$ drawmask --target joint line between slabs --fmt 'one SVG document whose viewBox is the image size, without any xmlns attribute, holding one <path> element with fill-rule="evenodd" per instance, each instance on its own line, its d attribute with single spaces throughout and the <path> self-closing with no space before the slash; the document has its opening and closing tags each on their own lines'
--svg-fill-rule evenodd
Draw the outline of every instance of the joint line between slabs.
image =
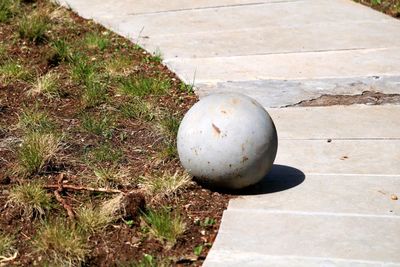
<svg viewBox="0 0 400 267">
<path fill-rule="evenodd" d="M 382 215 L 372 214 L 350 213 L 345 213 L 323 212 L 315 212 L 299 211 L 283 210 L 279 210 L 257 209 L 252 209 L 246 210 L 235 208 L 230 208 L 232 209 L 228 209 L 228 211 L 233 211 L 246 212 L 250 211 L 252 212 L 256 212 L 272 214 L 296 215 L 313 216 L 320 216 L 341 217 L 355 217 L 376 218 L 396 219 L 400 219 L 400 216 L 392 215 Z"/>
<path fill-rule="evenodd" d="M 305 2 L 302 0 L 281 0 L 283 1 L 267 2 L 258 2 L 239 4 L 226 5 L 212 6 L 206 7 L 186 8 L 178 9 L 162 11 L 144 12 L 133 13 L 129 13 L 126 15 L 132 16 L 149 15 L 158 14 L 173 13 L 180 12 L 193 11 L 206 10 L 213 9 L 228 8 L 232 8 L 248 6 L 270 5 L 275 4 L 289 3 L 298 2 Z"/>
</svg>

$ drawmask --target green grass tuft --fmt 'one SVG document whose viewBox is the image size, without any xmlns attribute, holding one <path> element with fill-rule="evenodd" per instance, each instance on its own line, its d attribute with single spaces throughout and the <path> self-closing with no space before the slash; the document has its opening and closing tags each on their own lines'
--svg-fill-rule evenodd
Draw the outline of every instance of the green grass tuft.
<svg viewBox="0 0 400 267">
<path fill-rule="evenodd" d="M 32 132 L 25 135 L 22 142 L 21 146 L 18 151 L 18 161 L 17 170 L 20 174 L 28 176 L 39 173 L 43 170 L 50 161 L 50 160 L 54 158 L 59 148 L 60 144 L 60 139 L 55 134 L 51 133 Z"/>
<path fill-rule="evenodd" d="M 98 49 L 101 51 L 105 50 L 110 44 L 110 42 L 107 38 L 103 36 L 98 33 L 89 33 L 86 37 L 84 41 L 87 47 L 91 49 Z"/>
<path fill-rule="evenodd" d="M 81 124 L 83 129 L 88 132 L 97 135 L 102 136 L 106 138 L 111 138 L 114 130 L 114 122 L 113 118 L 106 114 L 104 114 L 99 117 L 97 117 L 91 114 L 87 113 L 82 117 L 82 122 Z"/>
<path fill-rule="evenodd" d="M 47 14 L 43 12 L 36 12 L 29 16 L 26 15 L 22 17 L 18 25 L 18 32 L 20 37 L 36 43 L 42 42 L 46 40 L 46 32 L 50 29 L 49 19 Z"/>
<path fill-rule="evenodd" d="M 160 77 L 156 78 L 152 77 L 136 76 L 138 77 L 127 79 L 123 79 L 120 83 L 119 90 L 123 93 L 128 95 L 141 97 L 149 95 L 162 95 L 168 92 L 171 87 L 171 84 L 169 80 Z"/>
<path fill-rule="evenodd" d="M 9 196 L 9 202 L 21 208 L 22 208 L 24 215 L 29 217 L 36 216 L 42 217 L 53 207 L 51 198 L 43 188 L 41 183 L 35 182 L 32 182 L 18 185 L 11 189 Z"/>
<path fill-rule="evenodd" d="M 15 250 L 14 246 L 16 242 L 14 237 L 8 234 L 4 233 L 0 230 L 0 260 L 2 256 L 3 257 L 11 257 Z"/>
<path fill-rule="evenodd" d="M 54 221 L 44 223 L 37 233 L 33 241 L 33 248 L 37 254 L 45 255 L 44 261 L 50 266 L 80 266 L 84 261 L 89 252 L 86 234 L 70 222 L 64 219 L 59 218 Z"/>
<path fill-rule="evenodd" d="M 172 247 L 176 242 L 177 238 L 182 234 L 183 234 L 186 228 L 184 221 L 182 217 L 178 212 L 172 212 L 167 208 L 164 207 L 157 210 L 148 210 L 145 214 L 144 212 L 142 216 L 145 223 L 149 229 L 151 234 L 157 239 L 163 242 L 166 241 L 167 245 Z"/>
<path fill-rule="evenodd" d="M 98 80 L 90 80 L 92 81 L 87 81 L 84 87 L 83 93 L 82 96 L 82 101 L 85 107 L 88 108 L 95 107 L 103 103 L 107 100 L 107 85 L 104 83 Z"/>
<path fill-rule="evenodd" d="M 72 59 L 72 52 L 70 47 L 65 40 L 61 39 L 57 39 L 59 40 L 52 41 L 51 45 L 52 49 L 49 56 L 48 61 L 53 65 L 57 65 L 61 62 L 70 62 Z"/>
<path fill-rule="evenodd" d="M 120 110 L 122 114 L 125 118 L 129 118 L 138 119 L 146 121 L 150 121 L 154 119 L 155 115 L 152 111 L 153 107 L 150 103 L 145 101 L 138 97 L 134 97 L 128 102 L 121 105 Z"/>
<path fill-rule="evenodd" d="M 20 1 L 18 0 L 0 0 L 0 23 L 4 23 L 7 22 L 17 14 L 20 7 Z"/>
<path fill-rule="evenodd" d="M 115 220 L 115 218 L 113 214 L 109 214 L 105 212 L 98 208 L 94 208 L 90 206 L 82 206 L 77 210 L 78 224 L 82 230 L 86 233 L 94 233 L 105 228 L 107 225 Z"/>
<path fill-rule="evenodd" d="M 47 113 L 39 110 L 40 109 L 36 106 L 32 108 L 25 108 L 21 113 L 19 116 L 19 127 L 25 131 L 26 133 L 35 132 L 40 132 L 45 133 L 52 132 L 55 128 L 54 124 L 50 119 Z"/>
<path fill-rule="evenodd" d="M 24 65 L 14 60 L 8 60 L 1 64 L 0 62 L 0 82 L 6 85 L 10 84 L 11 83 L 19 81 L 28 81 L 31 77 L 31 75 Z"/>
<path fill-rule="evenodd" d="M 85 161 L 89 162 L 93 164 L 104 163 L 109 163 L 114 164 L 121 160 L 121 159 L 123 155 L 122 151 L 114 148 L 109 144 L 105 143 L 91 149 L 87 151 L 86 152 L 85 157 Z"/>
</svg>

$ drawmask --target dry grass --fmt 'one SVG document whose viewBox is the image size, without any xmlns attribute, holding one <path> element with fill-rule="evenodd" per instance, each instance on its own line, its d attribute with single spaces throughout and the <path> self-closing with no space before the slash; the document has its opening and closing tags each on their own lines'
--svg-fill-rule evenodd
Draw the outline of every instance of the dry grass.
<svg viewBox="0 0 400 267">
<path fill-rule="evenodd" d="M 94 233 L 105 228 L 107 225 L 116 219 L 113 215 L 113 213 L 99 208 L 95 208 L 91 206 L 82 206 L 77 210 L 78 222 L 79 225 L 82 230 L 87 233 Z"/>
<path fill-rule="evenodd" d="M 73 224 L 65 219 L 59 218 L 54 221 L 44 223 L 33 240 L 33 247 L 36 253 L 46 256 L 44 260 L 47 264 L 46 266 L 80 266 L 89 252 L 87 242 L 87 238 L 86 234 Z"/>
<path fill-rule="evenodd" d="M 2 266 L 1 263 L 2 257 L 6 258 L 11 257 L 12 254 L 14 253 L 15 249 L 14 250 L 15 239 L 14 237 L 8 234 L 4 233 L 0 230 L 0 266 Z"/>
<path fill-rule="evenodd" d="M 54 98 L 59 97 L 61 93 L 60 90 L 58 83 L 59 76 L 57 73 L 53 72 L 48 72 L 48 73 L 38 78 L 32 85 L 31 89 L 27 91 L 28 95 L 32 96 L 43 95 L 47 97 L 48 98 Z"/>
<path fill-rule="evenodd" d="M 191 181 L 191 177 L 186 173 L 174 172 L 176 173 L 172 174 L 167 171 L 163 173 L 145 176 L 140 177 L 140 186 L 144 189 L 147 194 L 151 195 L 153 200 L 156 201 L 165 198 L 174 197 L 179 191 L 188 186 Z"/>
<path fill-rule="evenodd" d="M 43 188 L 41 183 L 35 182 L 26 183 L 16 186 L 11 189 L 8 202 L 11 204 L 21 208 L 23 211 L 24 216 L 30 217 L 34 216 L 43 217 L 53 206 L 51 197 Z"/>
<path fill-rule="evenodd" d="M 36 174 L 42 171 L 50 161 L 54 158 L 60 147 L 60 138 L 52 133 L 47 133 L 33 132 L 28 134 L 24 137 L 20 149 L 19 147 L 18 156 L 17 172 L 23 175 L 27 176 L 31 175 Z"/>
</svg>

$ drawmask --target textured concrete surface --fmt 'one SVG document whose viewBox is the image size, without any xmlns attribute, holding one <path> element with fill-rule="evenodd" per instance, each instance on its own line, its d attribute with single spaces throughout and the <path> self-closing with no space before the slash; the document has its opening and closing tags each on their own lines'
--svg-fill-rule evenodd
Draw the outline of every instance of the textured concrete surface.
<svg viewBox="0 0 400 267">
<path fill-rule="evenodd" d="M 348 0 L 198 0 L 194 1 L 174 0 L 169 1 L 151 0 L 60 0 L 84 17 L 93 19 L 140 44 L 151 52 L 161 51 L 164 56 L 164 63 L 186 82 L 195 84 L 197 93 L 200 97 L 217 92 L 240 92 L 256 98 L 270 113 L 276 124 L 279 140 L 277 159 L 270 174 L 259 184 L 241 192 L 241 196 L 231 201 L 223 217 L 219 234 L 203 266 L 330 266 L 400 266 L 400 201 L 391 199 L 393 195 L 400 196 L 400 105 L 303 108 L 281 108 L 324 95 L 344 94 L 349 95 L 360 94 L 364 91 L 376 91 L 393 94 L 400 93 L 400 21 Z"/>
</svg>

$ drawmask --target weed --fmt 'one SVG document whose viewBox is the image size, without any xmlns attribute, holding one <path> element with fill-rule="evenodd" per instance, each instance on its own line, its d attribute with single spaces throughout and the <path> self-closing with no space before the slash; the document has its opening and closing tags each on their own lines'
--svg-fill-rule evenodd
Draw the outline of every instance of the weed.
<svg viewBox="0 0 400 267">
<path fill-rule="evenodd" d="M 110 41 L 106 38 L 97 33 L 89 33 L 86 37 L 84 41 L 88 48 L 93 49 L 97 48 L 98 49 L 101 51 L 105 50 L 109 45 L 110 43 Z"/>
<path fill-rule="evenodd" d="M 45 262 L 46 260 L 50 266 L 80 266 L 89 252 L 87 241 L 86 242 L 87 237 L 84 232 L 65 219 L 59 218 L 51 222 L 45 222 L 38 231 L 33 241 L 33 247 L 37 254 L 46 255 Z"/>
<path fill-rule="evenodd" d="M 28 133 L 31 132 L 43 132 L 41 133 L 51 132 L 54 130 L 54 126 L 53 122 L 49 119 L 49 117 L 47 113 L 39 110 L 38 106 L 36 106 L 32 108 L 25 108 L 21 113 L 19 116 L 19 127 Z"/>
<path fill-rule="evenodd" d="M 105 167 L 101 166 L 95 167 L 93 171 L 97 179 L 96 184 L 99 188 L 100 187 L 112 188 L 122 184 L 126 184 L 128 176 L 128 174 L 127 170 L 121 169 L 114 165 L 112 166 Z"/>
<path fill-rule="evenodd" d="M 74 81 L 81 84 L 87 84 L 93 81 L 93 79 L 95 75 L 95 68 L 93 64 L 89 62 L 89 61 L 86 56 L 78 53 L 71 58 L 72 65 L 71 68 L 71 75 Z"/>
<path fill-rule="evenodd" d="M 175 212 L 171 212 L 168 208 L 164 207 L 157 210 L 149 210 L 145 213 L 143 213 L 143 219 L 149 229 L 151 234 L 157 239 L 161 241 L 166 241 L 168 245 L 172 247 L 176 242 L 177 238 L 184 232 L 186 227 L 184 221 L 182 217 L 179 213 Z"/>
<path fill-rule="evenodd" d="M 27 134 L 24 138 L 20 148 L 18 152 L 18 172 L 22 174 L 27 176 L 38 173 L 46 166 L 55 155 L 59 148 L 60 144 L 60 139 L 55 134 L 51 133 L 32 132 Z"/>
<path fill-rule="evenodd" d="M 204 227 L 209 227 L 215 225 L 216 221 L 216 220 L 212 218 L 206 217 L 204 221 L 205 222 L 201 222 L 200 225 Z"/>
<path fill-rule="evenodd" d="M 19 7 L 20 1 L 16 0 L 1 0 L 0 3 L 0 23 L 2 23 L 7 22 L 17 14 Z"/>
<path fill-rule="evenodd" d="M 163 135 L 167 138 L 175 140 L 178 132 L 181 120 L 176 115 L 168 113 L 165 113 L 160 116 L 158 123 L 158 127 Z"/>
<path fill-rule="evenodd" d="M 0 60 L 4 60 L 7 56 L 7 49 L 6 45 L 5 45 L 1 43 L 0 44 Z"/>
<path fill-rule="evenodd" d="M 170 89 L 171 85 L 169 81 L 160 77 L 157 78 L 151 77 L 138 76 L 133 79 L 123 79 L 120 83 L 119 90 L 123 93 L 128 95 L 141 97 L 152 94 L 153 95 L 162 95 L 166 93 Z"/>
<path fill-rule="evenodd" d="M 84 87 L 84 90 L 82 96 L 82 101 L 84 105 L 84 106 L 88 108 L 97 106 L 100 104 L 104 103 L 107 99 L 107 88 L 106 84 L 101 82 L 97 80 L 91 80 L 93 81 L 88 81 Z"/>
<path fill-rule="evenodd" d="M 88 113 L 87 113 L 83 116 L 81 124 L 84 130 L 90 133 L 97 135 L 102 136 L 106 138 L 111 138 L 114 130 L 114 125 L 113 118 L 106 114 L 101 115 L 100 118 L 98 118 Z"/>
<path fill-rule="evenodd" d="M 114 57 L 107 61 L 105 65 L 105 70 L 112 76 L 128 76 L 132 71 L 132 66 L 133 62 L 132 61 L 129 57 L 125 56 L 120 56 L 118 57 Z"/>
<path fill-rule="evenodd" d="M 48 211 L 52 209 L 53 204 L 51 198 L 43 188 L 42 184 L 37 182 L 31 182 L 18 185 L 11 189 L 9 196 L 9 202 L 23 209 L 23 214 L 28 217 L 37 216 L 41 217 L 45 215 Z"/>
<path fill-rule="evenodd" d="M 9 84 L 13 82 L 22 81 L 28 81 L 31 77 L 31 76 L 28 70 L 20 63 L 14 60 L 9 60 L 4 63 L 4 64 L 0 65 L 0 82 L 5 84 Z"/>
<path fill-rule="evenodd" d="M 130 267 L 167 267 L 172 266 L 171 261 L 170 259 L 165 259 L 159 260 L 149 254 L 144 254 L 142 260 L 138 262 L 136 261 L 135 261 L 123 266 Z"/>
<path fill-rule="evenodd" d="M 78 224 L 82 230 L 86 233 L 94 233 L 102 229 L 108 225 L 110 223 L 115 220 L 115 217 L 111 214 L 104 212 L 100 209 L 98 208 L 94 208 L 90 206 L 82 206 L 77 210 Z"/>
<path fill-rule="evenodd" d="M 175 195 L 190 183 L 191 179 L 189 175 L 185 173 L 176 172 L 172 175 L 169 171 L 163 172 L 165 173 L 140 177 L 140 184 L 145 190 L 149 194 L 155 199 L 162 198 L 167 198 Z"/>
<path fill-rule="evenodd" d="M 154 52 L 152 56 L 145 57 L 144 60 L 145 63 L 155 63 L 159 64 L 162 63 L 163 59 L 163 56 L 161 50 L 157 48 L 155 52 Z"/>
<path fill-rule="evenodd" d="M 38 78 L 37 78 L 36 82 L 32 84 L 32 88 L 28 91 L 28 95 L 34 96 L 39 95 L 43 95 L 47 97 L 48 98 L 54 98 L 59 97 L 61 96 L 61 92 L 58 83 L 59 75 L 58 75 L 54 72 L 48 72 L 48 73 Z"/>
<path fill-rule="evenodd" d="M 50 26 L 49 23 L 49 18 L 47 14 L 43 12 L 37 12 L 29 16 L 24 15 L 21 19 L 18 25 L 18 32 L 20 37 L 36 43 L 43 42 L 46 38 L 46 33 Z"/>
<path fill-rule="evenodd" d="M 58 40 L 52 41 L 51 45 L 52 49 L 50 56 L 48 60 L 50 64 L 54 65 L 58 65 L 61 62 L 67 62 L 71 61 L 72 57 L 72 54 L 71 49 L 64 39 L 60 39 Z"/>
<path fill-rule="evenodd" d="M 197 246 L 194 248 L 194 254 L 199 257 L 201 254 L 203 250 L 203 246 L 201 245 Z"/>
<path fill-rule="evenodd" d="M 123 154 L 121 150 L 117 150 L 113 148 L 110 144 L 106 143 L 105 143 L 86 152 L 85 159 L 86 157 L 86 161 L 93 163 L 111 163 L 115 164 L 116 163 L 122 158 Z"/>
<path fill-rule="evenodd" d="M 152 111 L 152 106 L 150 103 L 143 100 L 138 97 L 134 97 L 128 102 L 121 105 L 120 110 L 123 116 L 127 118 L 140 119 L 146 121 L 150 121 L 154 119 L 155 115 Z"/>
<path fill-rule="evenodd" d="M 0 259 L 3 257 L 10 257 L 14 251 L 15 238 L 12 236 L 5 233 L 3 233 L 0 229 Z"/>
<path fill-rule="evenodd" d="M 163 141 L 163 147 L 161 152 L 160 157 L 164 159 L 170 159 L 175 158 L 177 154 L 176 141 L 176 137 L 179 129 L 180 123 L 180 119 L 175 115 L 167 113 L 163 113 L 159 118 L 156 126 L 162 135 L 165 137 Z"/>
</svg>

